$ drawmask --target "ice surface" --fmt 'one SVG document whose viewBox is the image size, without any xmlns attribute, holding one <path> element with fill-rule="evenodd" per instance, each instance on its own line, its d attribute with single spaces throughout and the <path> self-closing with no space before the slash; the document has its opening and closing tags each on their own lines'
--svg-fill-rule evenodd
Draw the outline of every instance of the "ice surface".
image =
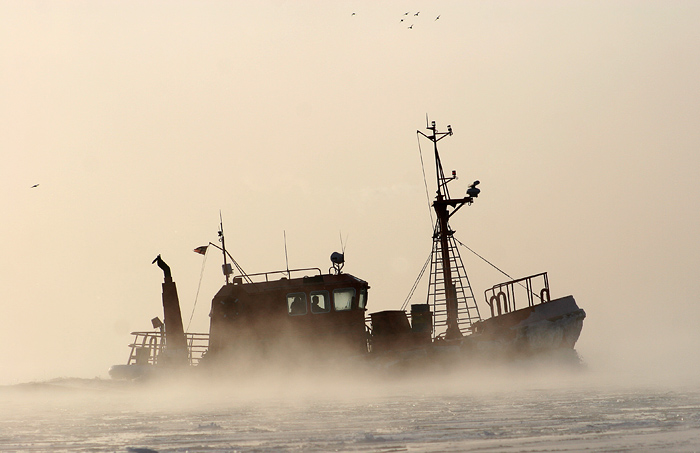
<svg viewBox="0 0 700 453">
<path fill-rule="evenodd" d="M 700 391 L 692 388 L 627 388 L 581 384 L 583 380 L 512 387 L 497 382 L 495 387 L 480 391 L 468 384 L 444 381 L 402 382 L 379 389 L 375 386 L 329 386 L 338 393 L 309 390 L 299 395 L 285 394 L 282 388 L 265 384 L 257 388 L 235 385 L 167 388 L 163 386 L 112 382 L 101 380 L 60 380 L 0 388 L 0 451 L 91 451 L 193 452 L 340 451 L 356 452 L 431 451 L 609 451 L 696 451 L 700 449 Z"/>
</svg>

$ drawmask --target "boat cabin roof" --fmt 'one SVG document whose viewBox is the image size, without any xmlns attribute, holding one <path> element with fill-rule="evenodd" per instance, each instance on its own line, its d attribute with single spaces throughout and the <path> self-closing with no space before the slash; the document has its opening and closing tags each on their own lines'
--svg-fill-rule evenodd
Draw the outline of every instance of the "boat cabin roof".
<svg viewBox="0 0 700 453">
<path fill-rule="evenodd" d="M 269 280 L 254 282 L 243 282 L 241 278 L 237 278 L 231 283 L 223 286 L 215 296 L 214 299 L 223 299 L 245 293 L 252 295 L 281 291 L 288 292 L 296 290 L 301 291 L 305 291 L 323 289 L 329 290 L 346 286 L 368 288 L 367 282 L 350 274 L 319 274 L 315 275 L 292 278 L 283 277 L 276 280 Z M 273 273 L 267 273 L 268 276 Z"/>
</svg>

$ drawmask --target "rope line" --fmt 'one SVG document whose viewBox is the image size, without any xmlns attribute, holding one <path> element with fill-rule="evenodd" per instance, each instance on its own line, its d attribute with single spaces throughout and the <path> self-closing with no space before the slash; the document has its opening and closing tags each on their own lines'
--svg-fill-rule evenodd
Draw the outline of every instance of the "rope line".
<svg viewBox="0 0 700 453">
<path fill-rule="evenodd" d="M 425 271 L 432 258 L 432 249 L 420 273 L 413 285 L 401 308 L 402 312 L 405 310 L 417 287 L 424 274 Z"/>
<path fill-rule="evenodd" d="M 515 279 L 509 275 L 505 272 L 487 260 L 476 252 L 453 236 L 456 242 L 460 243 L 459 244 L 467 249 L 478 257 L 497 270 L 503 274 L 511 280 Z"/>
<path fill-rule="evenodd" d="M 516 280 L 505 272 L 500 269 L 480 255 L 473 250 L 471 248 L 464 244 L 455 237 L 452 237 L 461 245 L 467 249 L 497 270 L 507 277 L 511 280 Z M 531 291 L 530 292 L 533 296 L 541 300 L 543 299 L 538 295 Z M 517 282 L 519 286 L 523 288 L 528 289 L 522 282 Z"/>
<path fill-rule="evenodd" d="M 424 182 L 426 196 L 428 203 L 429 214 L 432 226 L 435 222 L 433 220 L 430 199 L 425 172 L 424 168 L 424 164 L 420 142 L 420 136 L 417 131 L 417 139 L 419 151 L 421 166 Z"/>
<path fill-rule="evenodd" d="M 208 248 L 205 252 L 202 267 L 200 273 L 200 277 L 196 293 L 193 307 L 192 311 L 187 327 L 186 332 L 189 331 L 190 325 L 191 324 L 196 307 L 197 301 L 201 286 L 207 255 Z"/>
</svg>

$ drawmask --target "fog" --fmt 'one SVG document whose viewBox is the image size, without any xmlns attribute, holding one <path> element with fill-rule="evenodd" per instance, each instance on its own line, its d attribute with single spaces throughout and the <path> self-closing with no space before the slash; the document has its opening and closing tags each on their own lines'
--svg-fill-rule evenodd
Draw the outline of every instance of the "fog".
<svg viewBox="0 0 700 453">
<path fill-rule="evenodd" d="M 151 380 L 129 381 L 94 379 L 59 379 L 0 387 L 0 449 L 14 451 L 121 451 L 145 453 L 176 451 L 456 451 L 485 450 L 506 451 L 595 450 L 636 451 L 651 448 L 673 451 L 693 451 L 700 441 L 698 418 L 700 399 L 695 380 L 641 376 L 616 376 L 594 372 L 584 366 L 548 359 L 503 363 L 468 363 L 458 367 L 398 369 L 357 366 L 292 368 L 271 366 L 259 368 L 259 373 L 234 373 L 222 376 L 173 373 Z"/>
<path fill-rule="evenodd" d="M 161 314 L 160 271 L 150 263 L 158 253 L 169 263 L 179 290 L 183 318 L 190 331 L 207 332 L 210 300 L 223 283 L 217 255 L 209 254 L 202 274 L 203 258 L 191 249 L 215 240 L 221 211 L 229 250 L 247 272 L 275 270 L 289 267 L 330 267 L 329 255 L 345 241 L 346 271 L 370 282 L 368 311 L 400 308 L 430 250 L 432 229 L 415 131 L 425 126 L 426 113 L 443 131 L 449 123 L 456 133 L 440 143 L 445 171 L 456 169 L 459 179 L 449 186 L 457 194 L 479 178 L 482 195 L 451 220 L 457 238 L 515 278 L 548 270 L 553 298 L 572 293 L 587 315 L 577 349 L 587 368 L 586 379 L 620 384 L 692 382 L 698 373 L 699 317 L 700 213 L 692 200 L 698 192 L 700 37 L 697 21 L 700 6 L 692 2 L 440 1 L 429 4 L 388 2 L 303 3 L 153 2 L 0 2 L 0 130 L 3 158 L 0 178 L 3 252 L 0 258 L 0 384 L 13 384 L 65 377 L 106 378 L 109 366 L 126 362 L 131 331 L 150 329 L 150 319 Z M 508 279 L 465 249 L 460 250 L 479 303 L 484 289 Z M 432 160 L 426 142 L 422 147 L 429 194 L 434 192 Z M 363 394 L 383 385 L 371 380 L 360 389 Z M 424 300 L 427 282 L 422 282 L 414 300 Z"/>
<path fill-rule="evenodd" d="M 72 402 L 75 407 L 104 404 L 100 400 L 107 397 L 104 407 L 109 409 L 115 399 L 128 404 L 134 410 L 153 408 L 163 412 L 262 404 L 308 405 L 318 401 L 334 402 L 342 404 L 358 401 L 379 401 L 393 398 L 462 395 L 491 398 L 537 391 L 547 392 L 574 391 L 591 394 L 603 391 L 612 393 L 616 392 L 685 389 L 695 389 L 695 380 L 678 378 L 659 380 L 659 376 L 624 376 L 612 377 L 610 373 L 602 373 L 566 358 L 543 357 L 539 359 L 520 359 L 508 362 L 495 361 L 485 362 L 468 361 L 429 367 L 387 366 L 387 363 L 349 362 L 303 368 L 270 363 L 260 364 L 254 373 L 245 365 L 215 372 L 198 370 L 171 370 L 134 381 L 72 378 L 60 378 L 0 387 L 2 400 L 13 400 L 22 405 L 36 399 L 42 401 Z"/>
</svg>

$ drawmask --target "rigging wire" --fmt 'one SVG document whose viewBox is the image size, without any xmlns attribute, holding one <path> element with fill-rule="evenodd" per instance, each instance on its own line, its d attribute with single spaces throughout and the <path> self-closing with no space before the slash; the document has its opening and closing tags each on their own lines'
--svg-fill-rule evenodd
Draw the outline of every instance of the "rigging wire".
<svg viewBox="0 0 700 453">
<path fill-rule="evenodd" d="M 487 260 L 472 249 L 460 241 L 455 237 L 453 235 L 453 239 L 461 245 L 467 249 L 478 257 L 497 270 L 507 277 L 512 280 L 514 280 L 514 278 L 509 275 L 505 272 Z"/>
<path fill-rule="evenodd" d="M 205 252 L 202 267 L 200 273 L 200 277 L 196 293 L 193 307 L 192 311 L 187 327 L 186 332 L 189 331 L 190 325 L 191 324 L 196 307 L 197 301 L 201 286 L 207 255 L 206 250 Z"/>
<path fill-rule="evenodd" d="M 433 220 L 430 199 L 425 172 L 421 146 L 420 143 L 420 136 L 418 131 L 417 133 L 417 139 L 419 151 L 421 166 L 424 182 L 426 196 L 428 203 L 429 214 L 431 221 L 431 226 L 435 223 Z"/>
<path fill-rule="evenodd" d="M 405 310 L 417 287 L 424 274 L 425 271 L 432 258 L 432 249 L 430 254 L 429 254 L 427 259 L 419 275 L 414 283 L 401 308 L 402 312 Z"/>
<path fill-rule="evenodd" d="M 428 205 L 431 224 L 434 224 L 436 231 L 438 227 L 433 220 L 429 191 L 427 184 L 427 179 L 425 173 L 425 169 L 420 140 L 420 133 L 417 131 L 417 139 L 422 172 L 423 176 L 426 197 L 428 201 Z M 422 278 L 427 267 L 431 260 L 433 251 L 431 251 L 419 275 L 413 285 L 400 310 L 405 310 L 417 287 L 417 286 Z M 460 241 L 453 235 L 453 239 L 458 243 L 488 264 L 511 280 L 515 279 L 479 254 L 465 244 Z M 519 283 L 520 286 L 525 287 L 522 283 Z"/>
<path fill-rule="evenodd" d="M 417 138 L 421 168 L 423 177 L 428 209 L 431 225 L 435 225 L 432 214 L 429 191 L 428 189 L 424 163 L 420 141 L 420 132 L 416 133 Z M 433 254 L 432 249 L 425 262 L 425 263 L 413 285 L 406 298 L 400 310 L 405 310 L 423 276 L 426 269 L 431 260 Z"/>
<path fill-rule="evenodd" d="M 511 276 L 503 271 L 493 264 L 477 253 L 476 252 L 453 236 L 454 239 L 461 245 L 467 249 L 497 270 L 507 277 L 511 280 L 516 280 Z M 517 282 L 520 287 L 527 289 L 527 287 L 521 282 Z M 542 298 L 534 292 L 530 291 L 532 295 L 540 299 Z"/>
</svg>

